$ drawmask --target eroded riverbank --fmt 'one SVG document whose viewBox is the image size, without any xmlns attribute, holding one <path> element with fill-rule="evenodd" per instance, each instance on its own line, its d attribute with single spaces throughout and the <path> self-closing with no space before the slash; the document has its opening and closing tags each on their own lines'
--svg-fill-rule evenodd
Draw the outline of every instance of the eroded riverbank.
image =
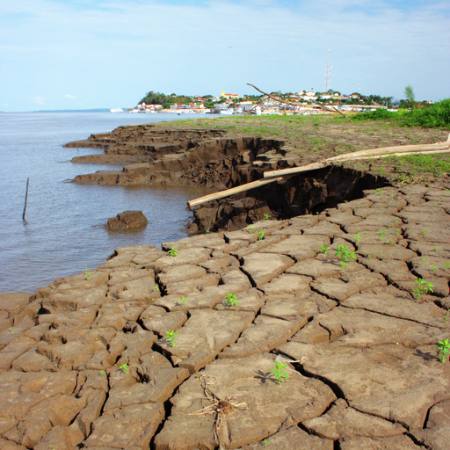
<svg viewBox="0 0 450 450">
<path fill-rule="evenodd" d="M 149 125 L 136 127 L 121 127 L 109 134 L 93 135 L 89 139 L 66 144 L 70 147 L 82 147 L 103 148 L 105 153 L 75 158 L 74 162 L 120 163 L 125 164 L 122 170 L 102 171 L 78 176 L 74 178 L 75 183 L 129 186 L 204 186 L 212 191 L 228 188 L 261 179 L 265 171 L 293 166 L 301 163 L 301 156 L 286 148 L 284 140 L 244 137 L 228 137 L 220 130 L 166 129 Z M 345 200 L 361 197 L 364 189 L 375 188 L 388 185 L 389 181 L 384 177 L 339 166 L 334 166 L 313 173 L 296 175 L 279 182 L 216 202 L 210 202 L 195 209 L 189 229 L 191 233 L 237 229 L 266 217 L 284 219 L 301 214 L 316 213 Z"/>
<path fill-rule="evenodd" d="M 0 443 L 2 448 L 146 448 L 167 449 L 224 448 L 345 449 L 420 449 L 446 450 L 450 437 L 446 419 L 450 411 L 450 363 L 439 363 L 436 342 L 449 336 L 449 190 L 413 186 L 400 189 L 387 187 L 366 193 L 365 198 L 340 204 L 317 215 L 301 216 L 282 221 L 263 221 L 247 229 L 201 235 L 162 245 L 164 250 L 143 246 L 120 248 L 105 264 L 90 272 L 58 280 L 33 295 L 1 295 L 1 372 L 2 425 Z M 345 246 L 352 256 L 347 264 L 340 264 L 334 253 L 339 246 Z M 286 364 L 285 377 L 277 384 L 275 361 Z M 433 291 L 420 289 L 418 277 L 430 283 Z"/>
</svg>

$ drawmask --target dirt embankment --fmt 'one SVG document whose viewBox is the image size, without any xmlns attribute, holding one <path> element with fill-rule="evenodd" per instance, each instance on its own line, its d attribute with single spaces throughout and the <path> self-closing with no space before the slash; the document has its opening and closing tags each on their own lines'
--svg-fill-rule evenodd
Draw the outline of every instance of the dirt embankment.
<svg viewBox="0 0 450 450">
<path fill-rule="evenodd" d="M 137 185 L 174 185 L 198 185 L 208 187 L 213 191 L 229 188 L 263 178 L 264 171 L 292 166 L 301 163 L 299 155 L 286 149 L 282 140 L 250 137 L 227 138 L 221 130 L 162 129 L 151 125 L 130 127 L 121 127 L 109 134 L 93 135 L 88 140 L 69 143 L 68 147 L 83 147 L 104 148 L 104 154 L 75 157 L 74 162 L 120 163 L 125 165 L 121 171 L 103 171 L 78 176 L 73 180 L 78 183 L 128 186 Z M 334 167 L 310 174 L 293 176 L 283 181 L 217 202 L 212 202 L 196 208 L 193 214 L 193 221 L 189 228 L 191 233 L 229 229 L 236 229 L 268 216 L 283 219 L 300 214 L 320 211 L 341 201 L 360 197 L 364 189 L 379 187 L 389 184 L 385 178 L 340 167 Z"/>
<path fill-rule="evenodd" d="M 449 190 L 416 186 L 399 189 L 388 187 L 365 193 L 364 198 L 344 203 L 318 214 L 301 216 L 282 221 L 266 220 L 242 230 L 206 234 L 164 244 L 162 250 L 145 246 L 121 248 L 98 269 L 57 280 L 34 295 L 0 295 L 0 448 L 7 450 L 90 449 L 129 449 L 182 450 L 206 449 L 361 450 L 447 450 L 450 439 L 450 363 L 447 356 L 440 363 L 437 342 L 450 337 L 449 295 L 450 195 Z"/>
</svg>

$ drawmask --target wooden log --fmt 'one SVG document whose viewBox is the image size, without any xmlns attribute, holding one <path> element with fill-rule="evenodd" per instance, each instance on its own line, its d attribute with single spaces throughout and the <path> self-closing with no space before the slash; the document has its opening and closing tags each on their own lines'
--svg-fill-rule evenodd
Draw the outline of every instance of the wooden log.
<svg viewBox="0 0 450 450">
<path fill-rule="evenodd" d="M 396 156 L 439 152 L 446 153 L 450 148 L 450 141 L 431 144 L 425 144 L 398 146 L 383 147 L 348 153 L 325 159 L 318 162 L 296 167 L 264 172 L 264 179 L 274 177 L 285 176 L 304 172 L 317 170 L 327 166 L 333 163 L 343 162 L 355 160 L 374 159 L 382 157 Z"/>
<path fill-rule="evenodd" d="M 428 144 L 423 144 L 405 145 L 399 146 L 383 147 L 359 151 L 338 155 L 334 157 L 327 158 L 326 161 L 332 161 L 347 160 L 349 157 L 354 158 L 362 156 L 387 155 L 387 154 L 408 152 L 434 150 L 444 150 L 449 148 L 449 142 L 438 142 L 440 143 Z"/>
<path fill-rule="evenodd" d="M 29 177 L 27 177 L 26 185 L 26 189 L 24 202 L 24 206 L 23 210 L 22 219 L 24 224 L 27 224 L 26 215 L 27 206 L 28 202 L 29 181 Z"/>
<path fill-rule="evenodd" d="M 330 164 L 324 160 L 317 162 L 308 164 L 303 166 L 287 168 L 264 172 L 264 178 L 269 179 L 273 177 L 285 176 L 298 173 L 311 171 L 318 170 L 325 167 Z"/>
<path fill-rule="evenodd" d="M 202 204 L 208 202 L 221 199 L 233 195 L 253 189 L 275 182 L 283 180 L 280 178 L 272 178 L 270 179 L 262 179 L 258 180 L 238 186 L 218 192 L 214 193 L 188 201 L 187 204 L 190 209 Z"/>
<path fill-rule="evenodd" d="M 391 157 L 397 157 L 412 155 L 438 154 L 449 153 L 450 153 L 450 148 L 446 148 L 448 149 L 436 150 L 420 151 L 406 152 L 402 152 L 382 155 L 364 156 L 361 157 L 344 160 L 341 162 L 350 161 L 364 160 L 377 159 Z"/>
</svg>

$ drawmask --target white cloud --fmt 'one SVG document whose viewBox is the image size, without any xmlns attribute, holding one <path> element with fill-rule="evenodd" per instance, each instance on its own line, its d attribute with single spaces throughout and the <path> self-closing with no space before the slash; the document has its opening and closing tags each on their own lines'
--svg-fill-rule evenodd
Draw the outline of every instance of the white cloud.
<svg viewBox="0 0 450 450">
<path fill-rule="evenodd" d="M 37 96 L 34 96 L 32 100 L 33 100 L 34 105 L 39 106 L 44 106 L 46 103 L 46 99 L 45 97 L 40 95 L 35 95 Z"/>
<path fill-rule="evenodd" d="M 201 3 L 187 2 L 169 3 L 149 0 L 81 2 L 76 7 L 60 0 L 16 0 L 13 7 L 4 1 L 0 6 L 0 83 L 12 86 L 7 101 L 12 104 L 24 87 L 17 80 L 32 67 L 34 81 L 27 81 L 30 97 L 38 90 L 48 98 L 66 102 L 72 94 L 66 94 L 66 86 L 92 100 L 92 107 L 113 104 L 133 104 L 149 89 L 194 93 L 216 93 L 223 89 L 246 91 L 245 82 L 252 81 L 268 89 L 323 88 L 327 50 L 331 49 L 333 70 L 332 87 L 347 91 L 353 90 L 400 96 L 406 84 L 412 83 L 418 97 L 437 98 L 450 95 L 450 87 L 447 80 L 450 69 L 450 35 L 448 2 L 430 0 L 419 7 L 397 8 L 386 0 L 305 0 L 286 7 L 274 0 L 229 1 L 217 0 Z M 15 12 L 24 17 L 13 19 Z"/>
</svg>

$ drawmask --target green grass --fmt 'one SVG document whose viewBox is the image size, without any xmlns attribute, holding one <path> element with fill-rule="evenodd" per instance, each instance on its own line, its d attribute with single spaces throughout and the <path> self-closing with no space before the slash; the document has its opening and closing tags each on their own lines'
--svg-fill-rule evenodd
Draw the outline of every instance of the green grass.
<svg viewBox="0 0 450 450">
<path fill-rule="evenodd" d="M 239 305 L 239 301 L 236 294 L 234 293 L 227 293 L 225 297 L 224 304 L 226 306 L 230 307 L 237 306 Z"/>
<path fill-rule="evenodd" d="M 438 177 L 450 172 L 450 157 L 444 157 L 440 155 L 406 155 L 408 156 L 385 158 L 400 170 L 406 170 L 413 176 L 425 174 L 431 174 Z"/>
<path fill-rule="evenodd" d="M 344 268 L 347 267 L 348 263 L 354 261 L 356 261 L 357 257 L 356 252 L 347 246 L 348 245 L 342 244 L 338 244 L 335 251 L 335 255 L 339 261 L 340 267 Z"/>
<path fill-rule="evenodd" d="M 432 128 L 443 128 L 450 129 L 450 99 L 446 99 L 428 106 L 409 110 L 400 110 L 397 112 L 391 112 L 384 109 L 368 112 L 358 114 L 353 117 L 354 121 L 374 120 L 379 121 L 386 121 L 398 123 L 400 126 Z"/>
<path fill-rule="evenodd" d="M 166 331 L 164 338 L 167 343 L 170 347 L 175 347 L 175 342 L 177 334 L 177 332 L 176 331 L 171 329 L 171 330 Z"/>
<path fill-rule="evenodd" d="M 422 278 L 417 278 L 415 282 L 415 287 L 413 290 L 413 295 L 415 299 L 419 300 L 424 295 L 429 293 L 433 293 L 433 283 L 426 280 Z"/>
<path fill-rule="evenodd" d="M 175 248 L 171 247 L 168 251 L 168 255 L 172 257 L 176 257 L 178 255 L 178 251 Z"/>
<path fill-rule="evenodd" d="M 448 339 L 443 339 L 439 341 L 436 345 L 437 345 L 439 352 L 439 359 L 441 363 L 445 363 L 448 359 L 450 354 L 450 340 Z"/>
<path fill-rule="evenodd" d="M 288 369 L 288 365 L 285 363 L 281 361 L 275 361 L 274 363 L 274 367 L 272 368 L 271 373 L 275 381 L 279 384 L 280 384 L 288 380 L 289 376 Z"/>
</svg>

